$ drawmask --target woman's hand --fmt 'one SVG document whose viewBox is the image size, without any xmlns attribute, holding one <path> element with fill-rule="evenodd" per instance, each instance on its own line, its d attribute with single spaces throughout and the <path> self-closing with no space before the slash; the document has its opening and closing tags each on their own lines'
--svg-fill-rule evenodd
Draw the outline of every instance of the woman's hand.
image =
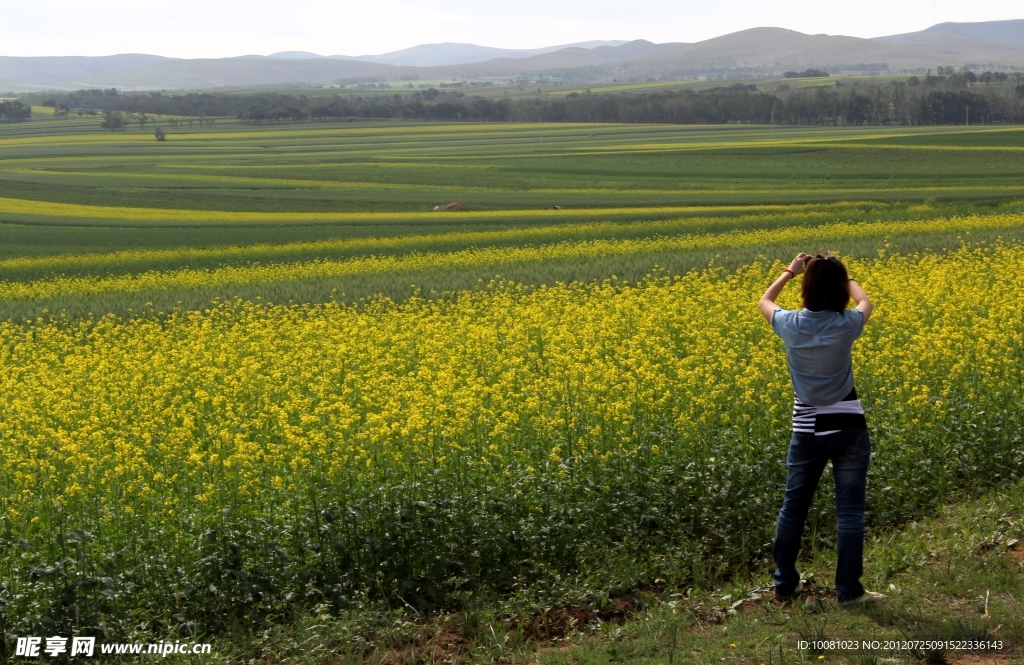
<svg viewBox="0 0 1024 665">
<path fill-rule="evenodd" d="M 805 271 L 807 262 L 812 258 L 808 253 L 801 252 L 794 258 L 789 267 L 793 274 L 797 275 L 801 274 Z"/>
</svg>

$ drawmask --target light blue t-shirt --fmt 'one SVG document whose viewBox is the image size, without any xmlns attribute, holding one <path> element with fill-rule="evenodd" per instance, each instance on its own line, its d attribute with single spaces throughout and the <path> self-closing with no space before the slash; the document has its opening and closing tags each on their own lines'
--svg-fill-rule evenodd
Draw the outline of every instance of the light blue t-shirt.
<svg viewBox="0 0 1024 665">
<path fill-rule="evenodd" d="M 852 368 L 852 344 L 863 332 L 865 318 L 860 310 L 852 309 L 839 313 L 830 310 L 814 312 L 805 308 L 799 311 L 778 309 L 773 312 L 771 322 L 773 330 L 785 342 L 790 375 L 794 390 L 800 401 L 807 405 L 824 406 L 835 404 L 847 396 L 854 387 Z"/>
</svg>

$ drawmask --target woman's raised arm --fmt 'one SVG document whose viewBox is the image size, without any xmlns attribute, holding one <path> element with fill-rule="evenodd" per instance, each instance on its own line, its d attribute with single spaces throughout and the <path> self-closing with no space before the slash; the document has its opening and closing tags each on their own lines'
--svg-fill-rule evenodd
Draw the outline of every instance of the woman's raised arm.
<svg viewBox="0 0 1024 665">
<path fill-rule="evenodd" d="M 856 308 L 862 312 L 866 323 L 872 313 L 873 305 L 863 288 L 851 277 L 848 283 L 849 293 L 855 304 Z"/>
<path fill-rule="evenodd" d="M 759 301 L 759 305 L 760 311 L 770 323 L 774 311 L 779 308 L 775 301 L 788 281 L 797 275 L 803 273 L 805 269 L 807 261 L 812 257 L 808 254 L 801 251 L 793 260 L 790 265 L 770 287 L 766 291 Z"/>
</svg>

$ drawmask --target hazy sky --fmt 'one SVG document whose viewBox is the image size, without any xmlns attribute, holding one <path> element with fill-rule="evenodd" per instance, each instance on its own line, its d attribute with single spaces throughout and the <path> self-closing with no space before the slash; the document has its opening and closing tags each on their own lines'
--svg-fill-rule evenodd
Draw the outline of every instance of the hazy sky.
<svg viewBox="0 0 1024 665">
<path fill-rule="evenodd" d="M 136 52 L 182 57 L 216 57 L 295 50 L 348 55 L 377 54 L 423 43 L 453 41 L 511 48 L 528 48 L 596 39 L 646 39 L 657 42 L 697 41 L 752 27 L 777 26 L 805 32 L 871 37 L 918 30 L 943 21 L 977 21 L 1024 18 L 1021 0 L 982 0 L 973 3 L 949 0 L 861 0 L 857 3 L 780 0 L 734 0 L 730 2 L 679 0 L 392 0 L 282 2 L 267 0 L 175 0 L 159 3 L 119 0 L 83 1 L 0 0 L 0 55 L 19 56 L 62 55 L 101 55 Z"/>
</svg>

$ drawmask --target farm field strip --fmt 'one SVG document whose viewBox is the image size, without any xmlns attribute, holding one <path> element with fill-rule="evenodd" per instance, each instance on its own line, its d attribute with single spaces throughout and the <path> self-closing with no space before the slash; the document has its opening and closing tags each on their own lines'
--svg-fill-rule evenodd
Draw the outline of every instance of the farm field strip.
<svg viewBox="0 0 1024 665">
<path fill-rule="evenodd" d="M 254 126 L 192 130 L 171 130 L 169 134 L 174 140 L 159 148 L 170 149 L 176 144 L 196 148 L 212 142 L 228 146 L 237 144 L 258 146 L 268 141 L 293 146 L 297 137 L 312 142 L 367 148 L 389 145 L 451 148 L 458 146 L 481 147 L 510 145 L 539 142 L 542 127 L 545 141 L 592 144 L 663 144 L 667 142 L 709 147 L 734 146 L 738 143 L 797 145 L 809 142 L 845 145 L 858 141 L 919 140 L 931 137 L 995 136 L 1011 138 L 1022 131 L 1018 127 L 939 128 L 935 127 L 845 128 L 838 132 L 832 128 L 780 127 L 773 130 L 764 126 L 706 127 L 663 125 L 634 126 L 613 124 L 463 124 L 459 123 L 428 125 L 409 123 L 312 124 L 266 127 Z M 0 147 L 37 144 L 42 134 L 54 142 L 51 147 L 58 148 L 63 144 L 99 147 L 105 144 L 142 143 L 155 147 L 148 132 L 111 133 L 58 123 L 44 123 L 0 128 Z"/>
<path fill-rule="evenodd" d="M 813 139 L 802 140 L 728 141 L 703 143 L 683 142 L 667 142 L 640 144 L 627 140 L 620 144 L 588 145 L 547 140 L 541 142 L 535 139 L 508 145 L 509 151 L 501 153 L 501 159 L 534 159 L 541 155 L 550 158 L 562 158 L 578 156 L 619 156 L 718 151 L 755 151 L 818 150 L 835 149 L 858 151 L 898 150 L 907 152 L 1000 153 L 1024 153 L 1024 146 L 978 146 L 962 145 L 855 143 L 853 139 L 820 141 Z M 313 146 L 296 146 L 294 140 L 264 147 L 247 145 L 231 146 L 176 145 L 165 149 L 154 146 L 149 139 L 140 138 L 121 146 L 142 149 L 145 153 L 113 151 L 118 145 L 103 145 L 108 156 L 137 161 L 151 160 L 158 155 L 162 159 L 177 156 L 186 156 L 199 162 L 230 158 L 236 159 L 299 154 L 307 159 L 346 158 L 361 158 L 371 160 L 396 158 L 445 162 L 494 159 L 493 141 L 486 141 L 476 146 L 459 146 L 443 145 L 427 148 L 420 143 L 405 145 L 391 143 L 387 144 L 387 154 L 382 156 L 380 146 L 338 145 L 321 143 Z M 24 140 L 30 154 L 7 158 L 2 162 L 15 164 L 36 159 L 58 152 L 52 145 L 40 150 L 38 136 L 34 141 Z M 94 161 L 96 157 L 67 154 L 60 157 L 73 163 L 81 160 Z M 467 150 L 455 156 L 453 148 L 480 147 L 479 151 Z M 195 154 L 196 149 L 207 147 L 202 154 Z"/>
<path fill-rule="evenodd" d="M 749 206 L 740 208 L 705 208 L 703 212 L 742 213 L 738 215 L 695 216 L 668 220 L 650 220 L 635 222 L 605 222 L 518 227 L 511 229 L 480 231 L 425 232 L 387 237 L 368 237 L 272 244 L 241 244 L 227 247 L 136 250 L 105 253 L 81 253 L 36 257 L 20 257 L 0 260 L 0 279 L 9 271 L 29 270 L 50 271 L 91 269 L 100 270 L 134 265 L 143 266 L 154 262 L 207 260 L 230 261 L 244 260 L 261 261 L 271 258 L 281 260 L 289 256 L 318 252 L 346 251 L 356 254 L 399 254 L 448 245 L 489 246 L 498 243 L 529 244 L 568 240 L 612 239 L 618 237 L 648 237 L 741 230 L 763 229 L 769 226 L 799 226 L 830 221 L 831 217 L 864 215 L 861 207 L 854 204 L 810 204 L 804 205 Z M 907 208 L 904 213 L 934 219 L 934 209 L 925 205 Z M 1002 226 L 1002 221 L 996 221 L 994 227 Z M 1011 214 L 1000 219 L 1015 219 Z"/>
<path fill-rule="evenodd" d="M 81 171 L 50 171 L 38 169 L 10 169 L 0 171 L 0 179 L 12 174 L 26 177 L 22 179 L 42 182 L 65 181 L 70 185 L 92 180 L 107 183 L 111 180 L 140 181 L 160 188 L 189 187 L 193 188 L 198 185 L 208 189 L 219 184 L 240 185 L 244 187 L 322 189 L 398 189 L 451 190 L 461 188 L 455 185 L 435 185 L 414 183 L 361 181 L 317 180 L 200 174 L 160 173 L 132 173 Z M 489 191 L 497 188 L 482 186 L 466 186 L 462 188 Z"/>
<path fill-rule="evenodd" d="M 267 221 L 272 222 L 355 221 L 378 220 L 382 222 L 424 220 L 443 221 L 444 216 L 433 211 L 415 212 L 396 211 L 390 212 L 344 212 L 328 213 L 286 212 L 274 213 L 122 207 L 58 203 L 0 197 L 0 213 L 15 216 L 96 219 L 122 219 L 154 222 L 167 221 L 186 221 L 206 223 Z M 639 209 L 626 207 L 579 209 L 571 211 L 573 216 L 598 217 L 625 214 L 676 214 L 710 209 L 702 206 L 664 206 Z M 561 211 L 551 210 L 528 209 L 520 210 L 458 211 L 458 220 L 532 217 L 536 218 L 557 219 Z"/>
<path fill-rule="evenodd" d="M 0 173 L 5 171 L 26 172 L 45 164 L 51 167 L 58 159 L 61 168 L 77 173 L 92 168 L 108 168 L 113 161 L 124 168 L 192 171 L 196 172 L 226 170 L 245 173 L 260 171 L 316 170 L 325 166 L 340 171 L 371 167 L 377 169 L 461 169 L 466 171 L 495 170 L 534 172 L 546 161 L 552 169 L 564 170 L 566 164 L 594 159 L 612 160 L 660 156 L 666 159 L 684 160 L 689 152 L 701 159 L 729 159 L 737 162 L 743 155 L 734 155 L 726 148 L 644 150 L 590 151 L 574 150 L 491 151 L 453 156 L 451 148 L 434 155 L 417 153 L 418 148 L 383 152 L 379 150 L 355 151 L 290 146 L 279 151 L 224 152 L 212 147 L 204 151 L 154 154 L 152 147 L 140 152 L 109 153 L 102 156 L 66 154 L 53 151 L 0 160 Z M 1014 155 L 1010 173 L 959 173 L 958 177 L 975 180 L 985 176 L 1014 177 L 1023 150 L 996 150 L 978 147 L 970 150 L 925 146 L 920 150 L 906 146 L 863 144 L 851 150 L 835 146 L 802 147 L 811 155 L 833 150 L 837 153 L 833 161 L 851 158 L 862 152 L 861 162 L 872 159 L 891 159 L 899 152 L 905 157 L 914 152 L 926 154 L 921 160 L 953 159 L 953 155 L 975 155 L 975 162 L 987 155 Z M 840 172 L 831 172 L 833 178 L 868 177 L 858 171 L 847 175 Z M 686 174 L 690 179 L 705 180 L 722 178 L 724 174 L 701 177 L 697 174 Z M 825 180 L 819 175 L 805 174 L 806 179 Z M 953 171 L 947 160 L 940 168 L 944 171 Z M 262 163 L 283 160 L 287 162 L 278 164 Z M 774 153 L 765 153 L 763 158 L 770 159 Z M 784 187 L 788 183 L 783 179 L 777 184 Z M 887 174 L 891 167 L 883 166 L 883 173 Z M 921 177 L 915 173 L 909 173 L 910 177 Z M 888 180 L 891 176 L 874 179 Z M 656 172 L 655 177 L 666 177 Z"/>
<path fill-rule="evenodd" d="M 498 137 L 537 137 L 540 123 L 421 123 L 393 122 L 327 123 L 234 126 L 230 128 L 182 129 L 172 130 L 173 135 L 184 140 L 201 140 L 216 137 L 226 140 L 254 142 L 277 138 L 283 141 L 294 141 L 296 131 L 310 138 L 390 142 L 448 139 L 460 145 Z M 648 125 L 543 123 L 547 135 L 553 139 L 568 136 L 577 137 L 581 135 L 587 137 L 596 132 L 601 139 L 631 139 L 638 136 L 667 135 L 684 136 L 697 141 L 716 140 L 720 137 L 741 135 L 772 136 L 770 129 L 762 126 L 712 127 L 699 127 L 672 125 Z M 103 131 L 94 126 L 83 132 L 84 127 L 68 127 L 68 131 L 62 131 L 62 123 L 4 128 L 0 135 L 0 142 L 37 138 L 42 128 L 49 129 L 54 137 L 64 137 L 69 140 L 99 143 L 110 140 L 116 141 L 147 138 L 150 134 L 132 130 L 120 133 Z M 800 128 L 795 130 L 802 135 L 829 136 L 829 129 Z M 855 135 L 877 136 L 879 131 L 857 129 Z M 898 128 L 900 133 L 920 134 L 922 130 L 914 128 Z"/>
<path fill-rule="evenodd" d="M 425 221 L 457 223 L 475 220 L 488 220 L 505 218 L 542 220 L 550 222 L 566 217 L 586 217 L 641 216 L 711 213 L 776 212 L 790 207 L 783 205 L 720 206 L 673 206 L 582 208 L 567 210 L 539 209 L 473 210 L 450 213 L 394 211 L 390 212 L 332 212 L 328 213 L 292 212 L 240 212 L 182 209 L 140 208 L 57 203 L 22 199 L 0 198 L 0 213 L 29 219 L 64 218 L 119 220 L 134 220 L 152 222 L 185 222 L 206 223 L 229 222 L 357 222 L 374 221 L 387 222 L 410 221 Z"/>
<path fill-rule="evenodd" d="M 413 190 L 526 192 L 552 194 L 612 194 L 633 196 L 656 195 L 720 194 L 774 195 L 783 191 L 788 194 L 815 193 L 826 191 L 839 197 L 849 194 L 869 194 L 880 191 L 899 190 L 914 194 L 952 191 L 999 192 L 1024 191 L 1024 183 L 1010 182 L 999 185 L 985 185 L 973 184 L 908 186 L 901 182 L 881 182 L 872 187 L 838 186 L 828 180 L 815 187 L 764 188 L 735 186 L 727 188 L 706 183 L 697 183 L 685 188 L 646 188 L 630 187 L 624 182 L 621 188 L 601 187 L 576 187 L 463 185 L 452 184 L 437 185 L 415 182 L 392 182 L 344 180 L 277 178 L 254 176 L 231 176 L 206 174 L 98 172 L 94 171 L 27 169 L 0 169 L 0 178 L 10 179 L 7 174 L 22 175 L 24 180 L 58 184 L 75 184 L 92 180 L 107 183 L 111 180 L 146 183 L 159 188 L 190 187 L 213 188 L 219 184 L 266 188 L 336 189 L 343 190 L 381 190 L 402 189 Z M 226 167 L 241 170 L 249 170 L 243 167 Z M 190 170 L 199 170 L 203 167 L 190 167 Z M 172 168 L 167 165 L 160 165 L 162 169 Z"/>
<path fill-rule="evenodd" d="M 321 146 L 350 148 L 356 153 L 386 145 L 400 150 L 420 148 L 428 157 L 454 147 L 487 148 L 518 145 L 540 143 L 541 127 L 535 124 L 444 125 L 427 127 L 394 123 L 367 129 L 339 126 L 306 125 L 228 130 L 171 131 L 172 141 L 159 149 L 175 154 L 179 148 L 201 148 L 214 141 L 218 148 L 232 149 L 242 146 L 252 150 L 268 140 L 284 147 L 295 145 L 296 138 L 307 141 L 306 150 Z M 766 127 L 748 126 L 728 130 L 656 125 L 639 127 L 618 125 L 569 125 L 557 123 L 543 126 L 544 143 L 573 145 L 585 150 L 607 148 L 612 149 L 732 149 L 736 148 L 830 146 L 859 147 L 856 142 L 947 135 L 950 129 L 924 128 L 851 128 L 840 134 L 828 129 L 798 128 L 780 128 L 773 132 Z M 149 133 L 51 133 L 49 147 L 98 147 L 108 145 L 145 145 L 155 149 Z M 0 133 L 0 147 L 36 147 L 41 139 L 38 130 L 22 135 Z M 981 135 L 1021 133 L 1019 128 L 986 128 L 966 130 L 970 134 Z M 933 149 L 933 145 L 897 144 L 900 149 Z M 1021 146 L 979 146 L 978 149 L 1015 150 Z M 644 137 L 664 137 L 668 140 L 643 141 Z M 969 148 L 973 146 L 945 146 L 950 149 Z"/>
<path fill-rule="evenodd" d="M 175 146 L 198 147 L 213 140 L 228 147 L 240 144 L 250 147 L 268 141 L 294 145 L 297 136 L 323 144 L 349 146 L 358 149 L 374 148 L 380 145 L 421 146 L 428 140 L 432 149 L 459 146 L 487 146 L 497 138 L 511 144 L 539 141 L 539 126 L 534 124 L 468 125 L 422 127 L 394 124 L 378 131 L 367 131 L 347 125 L 324 126 L 320 125 L 284 126 L 277 128 L 256 128 L 228 131 L 215 129 L 178 131 L 172 129 L 168 134 L 173 140 L 161 149 Z M 545 138 L 551 141 L 594 139 L 604 142 L 631 141 L 637 136 L 678 135 L 681 129 L 673 126 L 654 126 L 644 131 L 633 129 L 624 130 L 615 125 L 603 125 L 604 134 L 592 136 L 594 126 L 557 124 L 548 128 Z M 138 132 L 110 133 L 59 133 L 51 136 L 56 145 L 87 146 L 152 143 L 150 134 Z M 0 146 L 38 145 L 40 133 L 26 133 L 20 136 L 0 136 Z M 692 135 L 692 140 L 714 140 L 714 136 Z"/>
<path fill-rule="evenodd" d="M 196 248 L 141 249 L 96 253 L 81 252 L 0 259 L 0 279 L 9 279 L 18 273 L 105 272 L 135 268 L 147 269 L 155 265 L 178 262 L 182 267 L 194 262 L 290 261 L 292 257 L 313 254 L 322 259 L 337 253 L 353 255 L 390 255 L 416 252 L 501 246 L 546 244 L 564 241 L 631 239 L 701 234 L 707 236 L 732 231 L 765 231 L 772 228 L 846 222 L 852 224 L 873 221 L 895 223 L 969 217 L 977 227 L 983 225 L 982 219 L 990 219 L 992 228 L 1014 228 L 1019 206 L 1012 206 L 1002 212 L 968 215 L 937 214 L 940 210 L 925 204 L 897 208 L 865 209 L 863 201 L 835 203 L 796 205 L 715 206 L 690 209 L 691 215 L 672 219 L 650 219 L 639 221 L 608 221 L 527 225 L 481 231 L 465 230 L 440 233 L 428 230 L 391 236 L 377 236 L 283 243 L 241 243 L 228 246 Z"/>
<path fill-rule="evenodd" d="M 243 284 L 282 282 L 306 279 L 431 269 L 457 270 L 490 265 L 500 272 L 501 266 L 560 261 L 569 262 L 601 256 L 626 256 L 657 252 L 681 252 L 699 249 L 727 249 L 788 243 L 812 243 L 828 237 L 833 241 L 901 234 L 969 233 L 974 230 L 1020 228 L 1024 223 L 1024 214 L 917 221 L 824 224 L 811 227 L 789 227 L 778 229 L 634 239 L 568 241 L 547 245 L 495 248 L 473 248 L 449 252 L 415 252 L 400 256 L 370 256 L 339 260 L 320 260 L 305 262 L 223 267 L 211 269 L 187 269 L 147 272 L 135 275 L 60 277 L 28 282 L 0 282 L 0 300 L 41 299 L 77 294 L 81 295 L 146 290 L 150 291 Z"/>
<path fill-rule="evenodd" d="M 182 225 L 247 224 L 299 224 L 322 223 L 359 225 L 374 222 L 385 224 L 442 224 L 461 225 L 509 220 L 521 220 L 533 223 L 553 223 L 588 220 L 654 219 L 677 215 L 737 214 L 778 211 L 786 207 L 785 203 L 815 193 L 807 190 L 798 193 L 774 192 L 775 204 L 739 206 L 711 205 L 712 201 L 700 201 L 690 205 L 667 205 L 661 200 L 642 206 L 627 206 L 625 201 L 609 193 L 611 206 L 580 207 L 563 205 L 563 209 L 541 208 L 539 202 L 515 202 L 503 209 L 473 209 L 448 212 L 425 210 L 394 210 L 383 212 L 336 212 L 288 211 L 274 212 L 119 206 L 78 204 L 0 197 L 0 216 L 9 221 L 43 224 L 93 223 L 100 224 L 178 224 Z M 940 194 L 1024 196 L 1024 187 L 995 189 L 962 187 L 947 189 L 914 189 L 921 199 L 926 194 Z M 838 192 L 832 195 L 824 189 L 820 203 L 846 203 L 851 199 Z M 887 189 L 861 191 L 882 197 Z M 706 192 L 691 192 L 692 197 L 714 196 Z M 470 189 L 453 188 L 447 191 L 467 193 Z M 556 195 L 542 190 L 534 195 Z M 387 188 L 374 191 L 386 196 Z M 892 193 L 899 194 L 905 190 L 893 189 Z M 565 197 L 574 192 L 560 192 Z"/>
</svg>

